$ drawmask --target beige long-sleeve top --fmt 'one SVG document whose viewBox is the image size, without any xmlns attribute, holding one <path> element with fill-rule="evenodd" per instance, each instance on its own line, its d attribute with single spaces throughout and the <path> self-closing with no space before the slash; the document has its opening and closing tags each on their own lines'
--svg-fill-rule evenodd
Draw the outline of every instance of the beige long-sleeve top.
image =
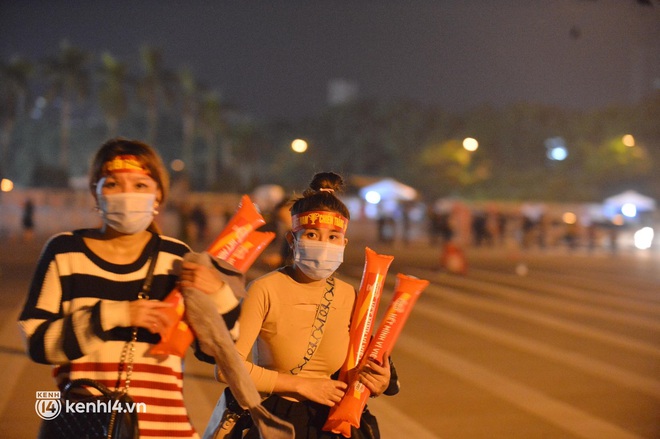
<svg viewBox="0 0 660 439">
<path fill-rule="evenodd" d="M 349 325 L 357 291 L 349 284 L 335 277 L 334 295 L 326 314 L 324 307 L 329 296 L 327 280 L 303 284 L 296 282 L 281 268 L 257 279 L 250 284 L 239 318 L 240 335 L 235 345 L 247 366 L 259 392 L 269 394 L 273 392 L 278 373 L 291 373 L 306 377 L 328 378 L 341 367 L 346 357 L 349 341 Z M 311 347 L 320 335 L 320 329 L 323 333 L 320 342 L 310 359 L 305 360 Z M 252 350 L 252 361 L 247 361 Z"/>
</svg>

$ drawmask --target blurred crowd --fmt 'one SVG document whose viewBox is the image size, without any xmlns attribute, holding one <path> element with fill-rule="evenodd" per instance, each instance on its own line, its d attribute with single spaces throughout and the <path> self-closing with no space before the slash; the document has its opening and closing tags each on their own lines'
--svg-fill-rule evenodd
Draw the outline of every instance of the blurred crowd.
<svg viewBox="0 0 660 439">
<path fill-rule="evenodd" d="M 451 242 L 463 248 L 496 248 L 547 249 L 557 248 L 615 251 L 622 247 L 622 238 L 637 223 L 619 223 L 609 220 L 593 220 L 584 215 L 556 210 L 550 211 L 526 210 L 520 206 L 503 208 L 478 206 L 472 206 L 460 201 L 430 205 L 401 203 L 394 209 L 370 218 L 358 210 L 354 214 L 354 228 L 350 236 L 366 241 L 373 240 L 385 245 L 425 244 L 434 247 Z M 80 227 L 98 221 L 98 215 L 87 202 L 78 199 L 88 194 L 70 194 L 42 193 L 32 191 L 24 194 L 5 194 L 0 207 L 2 222 L 0 235 L 18 237 L 24 241 L 31 241 L 35 235 L 47 236 L 62 230 Z M 216 198 L 206 195 L 202 197 L 184 197 L 182 201 L 169 203 L 158 218 L 163 229 L 199 250 L 203 250 L 214 238 L 234 212 L 238 195 L 220 195 Z M 284 235 L 290 226 L 287 213 L 290 203 L 287 197 L 262 208 L 262 213 L 268 222 L 261 230 L 275 232 L 277 236 L 263 256 L 272 267 L 280 263 L 287 257 L 287 248 L 284 242 Z"/>
<path fill-rule="evenodd" d="M 596 221 L 585 216 L 581 217 L 572 212 L 552 213 L 535 212 L 527 213 L 522 209 L 509 209 L 505 211 L 494 208 L 471 207 L 461 202 L 456 202 L 444 207 L 429 206 L 423 216 L 418 221 L 410 220 L 410 214 L 403 208 L 393 214 L 380 216 L 375 220 L 379 241 L 383 243 L 407 245 L 412 241 L 426 241 L 429 246 L 436 247 L 451 242 L 462 248 L 493 248 L 542 249 L 563 248 L 570 250 L 582 249 L 591 251 L 602 250 L 616 252 L 620 247 L 622 234 L 631 229 L 630 224 L 607 220 Z"/>
</svg>

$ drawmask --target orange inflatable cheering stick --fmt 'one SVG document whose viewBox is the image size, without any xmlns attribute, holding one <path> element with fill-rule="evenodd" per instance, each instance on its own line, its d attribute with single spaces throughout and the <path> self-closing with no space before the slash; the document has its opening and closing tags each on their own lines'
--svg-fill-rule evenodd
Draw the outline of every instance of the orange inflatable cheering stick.
<svg viewBox="0 0 660 439">
<path fill-rule="evenodd" d="M 225 261 L 231 254 L 247 237 L 251 232 L 265 223 L 263 216 L 258 211 L 247 195 L 243 195 L 237 212 L 230 220 L 222 231 L 206 251 L 210 254 Z"/>
<path fill-rule="evenodd" d="M 257 232 L 255 229 L 266 223 L 264 218 L 258 211 L 248 196 L 244 195 L 241 199 L 238 210 L 218 236 L 208 248 L 207 252 L 211 255 L 227 261 L 244 274 L 263 250 L 275 237 L 273 233 Z M 193 333 L 183 318 L 185 310 L 183 296 L 179 290 L 176 288 L 169 293 L 164 302 L 174 304 L 172 308 L 164 309 L 174 324 L 161 334 L 161 341 L 150 349 L 149 353 L 155 355 L 176 355 L 183 357 L 187 349 L 194 339 Z"/>
<path fill-rule="evenodd" d="M 395 257 L 378 254 L 366 246 L 365 251 L 365 263 L 361 282 L 353 312 L 351 322 L 349 347 L 347 356 L 340 371 L 339 380 L 349 383 L 351 378 L 366 350 L 372 331 L 386 276 L 391 263 Z M 335 422 L 331 420 L 336 405 L 330 411 L 330 415 L 322 430 L 350 436 L 350 424 L 340 421 Z"/>
<path fill-rule="evenodd" d="M 275 237 L 275 232 L 261 232 L 256 230 L 249 233 L 246 239 L 237 246 L 225 260 L 235 268 L 245 274 L 249 268 Z"/>
<path fill-rule="evenodd" d="M 374 337 L 369 344 L 366 355 L 360 362 L 361 368 L 370 358 L 382 366 L 385 352 L 390 353 L 398 338 L 413 307 L 423 290 L 429 285 L 428 281 L 401 274 L 397 274 L 394 296 Z M 370 393 L 369 389 L 360 382 L 355 376 L 351 381 L 345 395 L 328 418 L 328 422 L 335 423 L 345 422 L 357 428 L 360 424 L 360 418 Z M 342 430 L 341 434 L 346 435 Z"/>
</svg>

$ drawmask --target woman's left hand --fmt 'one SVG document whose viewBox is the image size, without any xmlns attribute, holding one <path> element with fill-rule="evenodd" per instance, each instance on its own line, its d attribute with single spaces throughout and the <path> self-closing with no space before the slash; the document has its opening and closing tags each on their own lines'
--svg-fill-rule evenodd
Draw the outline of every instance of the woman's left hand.
<svg viewBox="0 0 660 439">
<path fill-rule="evenodd" d="M 370 390 L 372 396 L 378 396 L 384 392 L 388 388 L 391 374 L 390 369 L 389 355 L 386 352 L 383 357 L 383 367 L 376 362 L 370 359 L 361 370 L 359 374 L 359 381 L 363 384 Z"/>
<path fill-rule="evenodd" d="M 189 287 L 197 289 L 207 294 L 212 294 L 219 290 L 224 284 L 220 274 L 215 268 L 209 267 L 192 262 L 184 261 L 182 264 L 182 271 L 180 277 L 180 284 L 182 288 Z"/>
</svg>

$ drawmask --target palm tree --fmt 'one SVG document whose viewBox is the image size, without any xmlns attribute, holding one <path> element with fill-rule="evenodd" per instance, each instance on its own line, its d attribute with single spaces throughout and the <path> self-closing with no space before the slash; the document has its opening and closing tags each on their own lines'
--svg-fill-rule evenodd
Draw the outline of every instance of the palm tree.
<svg viewBox="0 0 660 439">
<path fill-rule="evenodd" d="M 29 87 L 28 82 L 33 70 L 32 64 L 28 61 L 19 57 L 15 57 L 7 64 L 4 63 L 0 64 L 0 76 L 1 80 L 0 85 L 0 117 L 2 121 L 2 132 L 0 136 L 0 160 L 6 171 L 9 167 L 9 150 L 11 143 L 14 129 L 17 119 L 25 113 L 25 103 L 27 98 Z"/>
<path fill-rule="evenodd" d="M 184 69 L 178 76 L 181 95 L 181 107 L 182 127 L 183 131 L 182 136 L 182 158 L 186 166 L 193 166 L 193 147 L 195 136 L 196 121 L 199 110 L 199 97 L 200 87 L 189 69 Z"/>
<path fill-rule="evenodd" d="M 273 158 L 272 145 L 272 141 L 268 140 L 261 127 L 254 124 L 254 122 L 248 120 L 232 124 L 231 131 L 232 147 L 236 156 L 241 158 L 234 164 L 235 174 L 239 183 L 236 188 L 242 191 L 246 190 L 256 182 L 264 183 L 273 181 L 274 177 L 282 182 L 286 182 L 288 176 L 281 172 L 272 173 L 273 164 L 277 161 Z M 298 169 L 292 172 L 294 174 L 300 174 Z"/>
<path fill-rule="evenodd" d="M 68 171 L 71 128 L 71 120 L 74 103 L 77 99 L 85 98 L 89 92 L 89 86 L 90 76 L 87 65 L 90 60 L 90 55 L 81 49 L 72 46 L 69 41 L 65 40 L 61 42 L 58 54 L 53 58 L 47 59 L 44 66 L 46 76 L 50 82 L 49 96 L 60 98 L 61 105 L 60 114 L 60 149 L 59 164 L 64 169 Z"/>
<path fill-rule="evenodd" d="M 212 188 L 217 179 L 217 152 L 219 148 L 222 134 L 225 129 L 225 124 L 223 118 L 223 107 L 218 93 L 214 91 L 206 94 L 202 102 L 200 109 L 200 127 L 206 146 L 207 153 L 206 162 L 206 183 L 207 189 Z"/>
<path fill-rule="evenodd" d="M 100 70 L 102 81 L 101 88 L 99 94 L 99 102 L 105 118 L 109 137 L 115 137 L 118 133 L 118 128 L 120 120 L 126 116 L 128 109 L 128 104 L 125 86 L 127 69 L 125 64 L 119 61 L 108 53 L 104 53 L 101 57 L 102 64 Z"/>
<path fill-rule="evenodd" d="M 164 68 L 162 58 L 162 54 L 160 50 L 149 46 L 143 46 L 141 50 L 142 61 L 144 70 L 144 75 L 138 83 L 138 94 L 141 99 L 146 104 L 147 122 L 147 138 L 150 143 L 156 143 L 158 129 L 159 107 L 163 104 L 168 104 L 171 100 L 172 94 L 171 90 L 174 79 L 173 75 Z"/>
</svg>

